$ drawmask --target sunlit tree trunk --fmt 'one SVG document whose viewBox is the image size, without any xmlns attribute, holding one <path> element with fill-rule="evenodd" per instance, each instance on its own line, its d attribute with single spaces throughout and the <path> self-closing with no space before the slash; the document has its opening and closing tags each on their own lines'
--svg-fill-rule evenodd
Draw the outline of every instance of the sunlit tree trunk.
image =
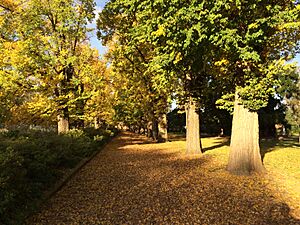
<svg viewBox="0 0 300 225">
<path fill-rule="evenodd" d="M 69 65 L 63 69 L 63 72 L 64 78 L 60 83 L 55 89 L 55 93 L 56 97 L 61 98 L 63 98 L 63 100 L 60 99 L 59 102 L 61 109 L 58 110 L 58 134 L 62 134 L 68 132 L 69 130 L 69 109 L 67 105 L 67 102 L 66 97 L 69 93 L 69 87 L 70 81 L 73 75 L 74 70 L 72 65 Z"/>
<path fill-rule="evenodd" d="M 58 134 L 60 134 L 67 133 L 69 130 L 69 124 L 68 109 L 66 108 L 67 109 L 63 109 L 60 114 L 59 114 L 57 118 L 58 118 Z"/>
<path fill-rule="evenodd" d="M 195 103 L 191 98 L 190 100 L 186 107 L 186 142 L 187 146 L 186 153 L 189 154 L 201 154 L 200 141 L 200 134 L 199 119 L 199 115 L 196 111 L 196 107 Z"/>
<path fill-rule="evenodd" d="M 94 127 L 95 129 L 99 129 L 100 127 L 99 120 L 96 116 L 94 119 Z"/>
<path fill-rule="evenodd" d="M 165 142 L 168 141 L 167 123 L 167 115 L 165 114 L 164 113 L 159 123 L 159 138 L 161 142 Z"/>
<path fill-rule="evenodd" d="M 262 161 L 260 153 L 259 140 L 259 133 L 258 112 L 251 112 L 240 103 L 236 93 L 234 109 L 232 128 L 232 133 L 231 137 L 230 150 L 229 160 L 227 169 L 231 173 L 239 175 L 248 175 L 253 172 L 261 173 L 265 171 Z"/>
</svg>

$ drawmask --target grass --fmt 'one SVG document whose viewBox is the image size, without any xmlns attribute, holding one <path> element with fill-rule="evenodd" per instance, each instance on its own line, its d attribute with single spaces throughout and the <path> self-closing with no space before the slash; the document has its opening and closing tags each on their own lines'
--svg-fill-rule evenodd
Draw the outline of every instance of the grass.
<svg viewBox="0 0 300 225">
<path fill-rule="evenodd" d="M 294 138 L 286 138 L 283 140 L 269 139 L 261 140 L 260 147 L 261 145 L 261 154 L 263 159 L 264 165 L 267 170 L 267 174 L 264 175 L 264 179 L 268 186 L 274 193 L 277 197 L 285 201 L 290 207 L 292 212 L 296 217 L 300 218 L 300 205 L 299 207 L 300 198 L 300 146 L 296 137 Z M 230 148 L 229 145 L 229 137 L 209 137 L 207 138 L 202 138 L 202 144 L 205 152 L 204 155 L 210 155 L 214 157 L 214 163 L 218 164 L 219 167 L 225 168 L 228 162 L 228 157 Z M 171 134 L 170 139 L 174 145 L 180 145 L 183 152 L 185 147 L 185 139 L 184 135 L 175 134 Z"/>
</svg>

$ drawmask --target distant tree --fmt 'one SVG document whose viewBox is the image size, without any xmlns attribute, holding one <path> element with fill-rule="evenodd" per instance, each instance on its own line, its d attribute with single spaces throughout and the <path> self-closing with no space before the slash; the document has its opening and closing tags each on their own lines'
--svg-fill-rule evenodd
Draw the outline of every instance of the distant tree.
<svg viewBox="0 0 300 225">
<path fill-rule="evenodd" d="M 296 71 L 297 76 L 298 75 L 294 81 L 293 85 L 292 85 L 289 87 L 293 86 L 294 88 L 294 90 L 287 96 L 286 97 L 287 110 L 286 117 L 287 120 L 292 127 L 293 129 L 293 131 L 298 132 L 299 138 L 299 144 L 300 142 L 300 85 L 299 68 L 297 73 Z"/>
<path fill-rule="evenodd" d="M 287 124 L 285 117 L 286 111 L 286 107 L 284 103 L 283 104 L 283 100 L 277 93 L 277 97 L 275 99 L 275 96 L 270 96 L 268 101 L 268 105 L 266 107 L 262 108 L 258 111 L 259 121 L 259 132 L 260 130 L 259 136 L 261 137 L 268 138 L 272 138 L 276 137 L 276 130 L 275 125 L 278 124 L 283 124 L 285 127 Z"/>
<path fill-rule="evenodd" d="M 94 8 L 95 4 L 93 0 L 82 0 L 78 1 L 70 0 L 65 1 L 59 0 L 48 1 L 42 0 L 31 0 L 27 1 L 20 1 L 16 4 L 5 4 L 11 1 L 5 1 L 2 7 L 5 11 L 1 16 L 1 37 L 0 48 L 4 50 L 3 55 L 5 64 L 2 66 L 1 77 L 7 85 L 7 89 L 11 89 L 16 86 L 26 92 L 26 101 L 31 101 L 29 108 L 44 115 L 57 115 L 58 132 L 63 133 L 68 131 L 70 117 L 72 113 L 78 114 L 77 119 L 81 118 L 80 114 L 83 114 L 84 103 L 89 96 L 84 90 L 84 75 L 87 76 L 91 75 L 86 72 L 87 68 L 83 63 L 85 57 L 83 49 L 87 39 L 87 35 L 90 30 L 87 25 L 94 17 Z M 6 31 L 11 27 L 13 28 L 8 36 Z"/>
<path fill-rule="evenodd" d="M 98 32 L 98 37 L 103 40 L 104 44 L 108 45 L 110 48 L 108 55 L 114 75 L 119 77 L 122 85 L 116 90 L 120 98 L 124 100 L 128 105 L 123 102 L 116 106 L 115 111 L 124 115 L 118 115 L 118 119 L 123 118 L 126 124 L 136 128 L 145 127 L 142 129 L 151 131 L 151 136 L 156 140 L 162 139 L 158 128 L 162 128 L 166 127 L 162 125 L 168 108 L 168 103 L 170 92 L 166 85 L 169 84 L 155 76 L 161 72 L 149 65 L 153 57 L 154 52 L 151 44 L 140 42 L 132 42 L 129 35 L 130 31 L 136 24 L 134 15 L 121 13 L 116 2 L 109 2 L 100 14 L 97 22 Z M 151 129 L 145 128 L 146 124 L 151 124 Z M 127 3 L 122 1 L 122 5 Z"/>
</svg>

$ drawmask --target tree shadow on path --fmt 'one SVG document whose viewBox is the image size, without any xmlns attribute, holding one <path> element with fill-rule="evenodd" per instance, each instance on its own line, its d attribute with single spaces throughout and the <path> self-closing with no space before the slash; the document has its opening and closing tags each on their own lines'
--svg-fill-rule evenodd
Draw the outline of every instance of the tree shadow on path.
<svg viewBox="0 0 300 225">
<path fill-rule="evenodd" d="M 205 152 L 213 150 L 224 146 L 229 146 L 230 144 L 230 138 L 220 138 L 214 141 L 214 145 L 213 145 L 209 147 L 205 147 L 203 148 L 203 152 Z"/>
<path fill-rule="evenodd" d="M 229 175 L 222 166 L 216 163 L 212 155 L 196 156 L 187 156 L 181 153 L 181 149 L 173 143 L 158 144 L 140 143 L 136 143 L 144 140 L 140 136 L 125 133 L 121 135 L 111 143 L 76 175 L 57 195 L 52 198 L 41 213 L 32 218 L 31 224 L 219 224 L 296 224 L 300 224 L 300 220 L 293 217 L 287 204 L 276 198 L 274 194 L 266 185 L 263 178 L 258 176 L 244 177 Z"/>
<path fill-rule="evenodd" d="M 300 145 L 298 142 L 298 138 L 294 137 L 288 137 L 290 138 L 285 138 L 282 140 L 274 139 L 264 139 L 260 141 L 261 153 L 262 159 L 264 159 L 266 154 L 277 150 L 281 148 L 293 148 L 297 149 L 298 147 L 300 150 Z"/>
</svg>

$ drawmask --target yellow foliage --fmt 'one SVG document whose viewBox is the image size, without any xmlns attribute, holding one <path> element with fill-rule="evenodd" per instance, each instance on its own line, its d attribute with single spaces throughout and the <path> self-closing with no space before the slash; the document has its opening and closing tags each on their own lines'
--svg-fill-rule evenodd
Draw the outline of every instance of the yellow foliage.
<svg viewBox="0 0 300 225">
<path fill-rule="evenodd" d="M 164 36 L 165 36 L 166 32 L 165 34 L 165 29 L 164 25 L 159 25 L 157 30 L 151 33 L 153 34 L 153 35 L 157 37 Z"/>
<path fill-rule="evenodd" d="M 217 61 L 213 64 L 216 66 L 228 65 L 229 61 L 225 59 L 221 59 L 223 60 Z"/>
<path fill-rule="evenodd" d="M 254 29 L 258 27 L 258 24 L 256 23 L 251 23 L 248 27 L 248 29 Z"/>
<path fill-rule="evenodd" d="M 181 53 L 180 52 L 176 55 L 174 63 L 176 64 L 183 59 L 183 57 Z"/>
<path fill-rule="evenodd" d="M 296 27 L 300 28 L 300 22 L 292 22 L 288 23 L 285 23 L 278 27 L 278 28 L 280 31 L 285 29 L 298 28 Z"/>
</svg>

